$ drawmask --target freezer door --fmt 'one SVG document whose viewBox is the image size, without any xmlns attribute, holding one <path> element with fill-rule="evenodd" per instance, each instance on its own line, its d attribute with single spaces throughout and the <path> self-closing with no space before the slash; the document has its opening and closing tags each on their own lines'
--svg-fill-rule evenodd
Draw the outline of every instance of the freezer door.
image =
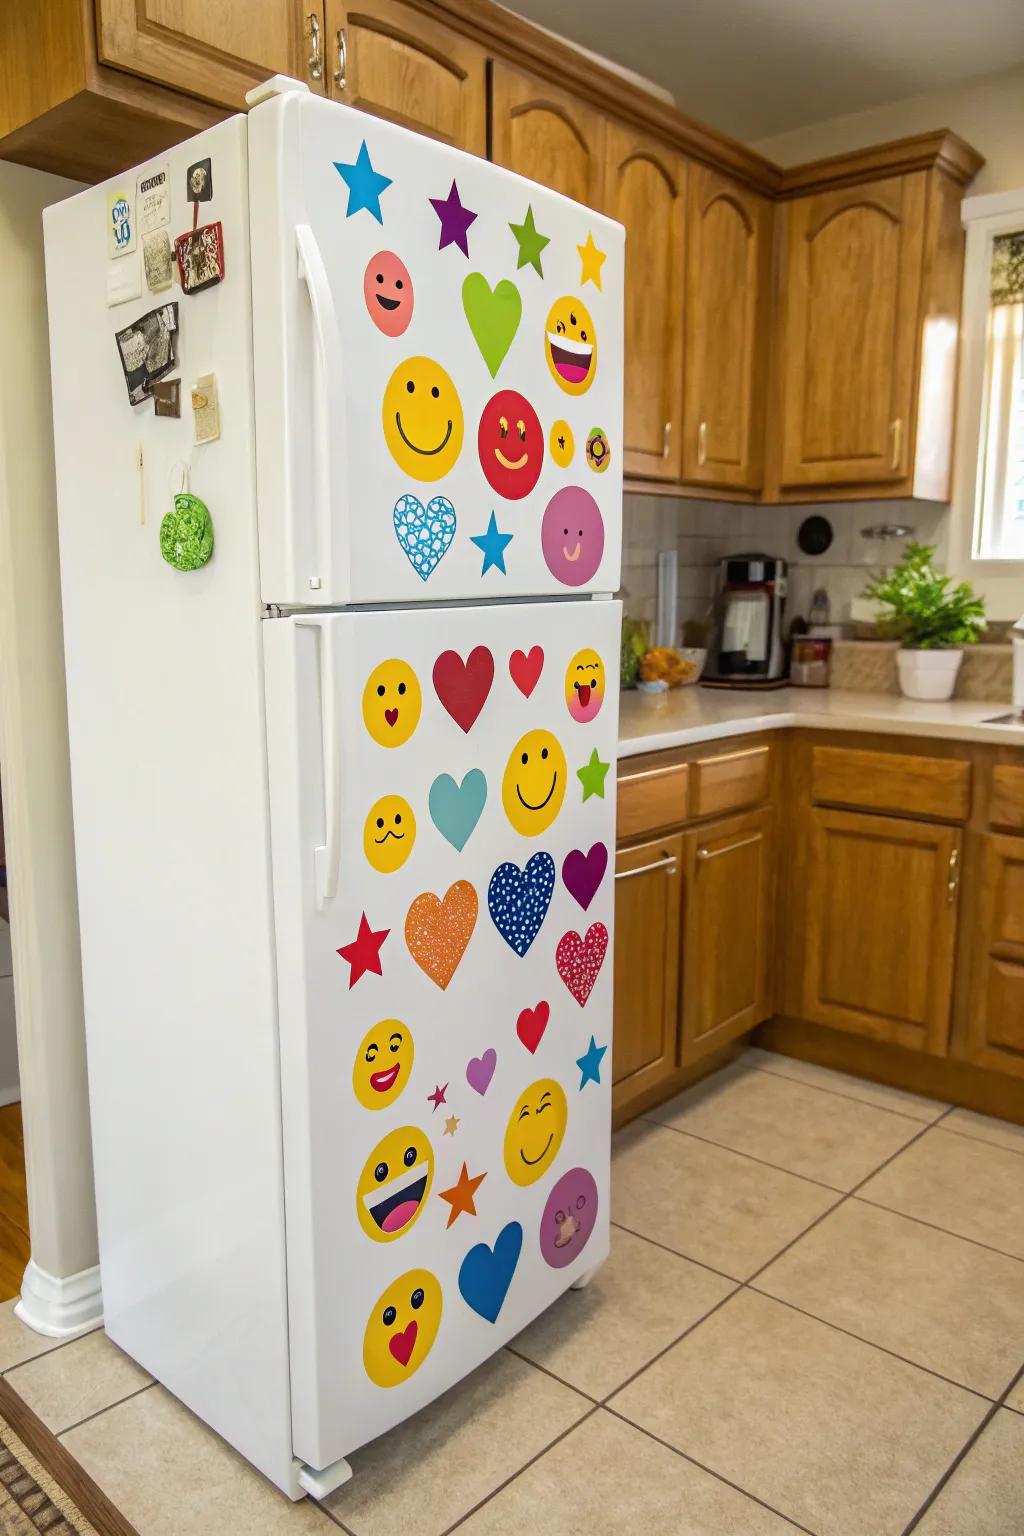
<svg viewBox="0 0 1024 1536">
<path fill-rule="evenodd" d="M 297 91 L 258 106 L 249 115 L 254 331 L 262 596 L 282 606 L 464 599 L 615 591 L 620 583 L 624 234 L 620 225 L 488 162 L 321 98 Z"/>
<path fill-rule="evenodd" d="M 613 874 L 619 604 L 609 601 L 576 602 L 281 618 L 264 623 L 281 1039 L 293 1423 L 295 1454 L 314 1468 L 326 1466 L 415 1412 L 488 1357 L 608 1253 Z"/>
</svg>

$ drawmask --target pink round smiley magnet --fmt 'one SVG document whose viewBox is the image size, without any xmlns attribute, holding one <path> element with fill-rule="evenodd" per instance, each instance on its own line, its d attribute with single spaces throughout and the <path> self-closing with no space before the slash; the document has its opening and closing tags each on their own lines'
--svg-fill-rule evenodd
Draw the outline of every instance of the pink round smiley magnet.
<svg viewBox="0 0 1024 1536">
<path fill-rule="evenodd" d="M 542 520 L 541 535 L 542 551 L 546 565 L 556 580 L 567 586 L 579 588 L 594 577 L 603 556 L 605 532 L 601 511 L 593 497 L 580 486 L 568 486 L 559 490 L 549 501 Z"/>
<path fill-rule="evenodd" d="M 364 300 L 371 320 L 384 335 L 392 338 L 400 336 L 405 332 L 412 318 L 414 299 L 412 280 L 404 263 L 394 252 L 384 250 L 372 256 L 365 270 L 363 284 Z"/>
<path fill-rule="evenodd" d="M 542 1256 L 550 1267 L 561 1268 L 571 1264 L 587 1245 L 596 1224 L 599 1200 L 596 1182 L 589 1171 L 577 1166 L 561 1176 L 551 1189 L 541 1218 L 539 1236 Z"/>
</svg>

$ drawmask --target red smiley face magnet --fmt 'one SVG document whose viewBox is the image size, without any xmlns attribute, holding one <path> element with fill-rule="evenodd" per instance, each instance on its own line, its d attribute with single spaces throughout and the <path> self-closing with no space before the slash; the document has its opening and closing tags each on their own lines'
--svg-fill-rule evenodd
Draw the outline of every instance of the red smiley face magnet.
<svg viewBox="0 0 1024 1536">
<path fill-rule="evenodd" d="M 481 466 L 487 482 L 497 494 L 508 500 L 518 500 L 528 495 L 537 484 L 543 462 L 544 437 L 536 412 L 524 396 L 513 390 L 500 390 L 488 401 L 481 415 L 478 431 L 478 450 Z"/>
<path fill-rule="evenodd" d="M 404 262 L 392 251 L 380 251 L 371 258 L 365 270 L 363 286 L 365 305 L 372 321 L 385 336 L 394 338 L 404 334 L 412 318 L 414 299 L 412 280 Z"/>
</svg>

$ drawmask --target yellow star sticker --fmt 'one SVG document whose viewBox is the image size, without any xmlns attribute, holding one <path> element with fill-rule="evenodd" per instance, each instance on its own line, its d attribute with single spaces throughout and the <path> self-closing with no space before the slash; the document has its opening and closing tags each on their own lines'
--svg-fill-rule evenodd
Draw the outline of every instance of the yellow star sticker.
<svg viewBox="0 0 1024 1536">
<path fill-rule="evenodd" d="M 454 1136 L 460 1122 L 459 1118 L 453 1115 L 445 1121 L 445 1128 L 443 1134 L 446 1136 Z"/>
<path fill-rule="evenodd" d="M 601 281 L 601 269 L 606 258 L 606 254 L 598 248 L 594 242 L 592 232 L 588 232 L 586 244 L 577 246 L 577 250 L 580 256 L 582 265 L 581 276 L 581 286 L 591 280 L 600 291 L 602 286 Z"/>
</svg>

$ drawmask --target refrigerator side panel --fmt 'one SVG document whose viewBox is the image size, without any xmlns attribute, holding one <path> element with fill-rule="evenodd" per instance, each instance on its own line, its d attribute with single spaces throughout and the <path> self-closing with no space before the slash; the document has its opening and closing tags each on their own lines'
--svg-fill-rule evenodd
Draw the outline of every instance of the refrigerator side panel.
<svg viewBox="0 0 1024 1536">
<path fill-rule="evenodd" d="M 256 518 L 245 119 L 236 116 L 148 164 L 50 209 L 45 224 L 69 730 L 90 1093 L 105 1321 L 110 1336 L 278 1485 L 296 1497 L 290 1427 L 279 1071 Z M 220 222 L 226 276 L 201 292 L 148 291 L 140 248 L 112 258 L 108 246 L 112 198 L 127 185 L 138 214 L 148 182 L 157 177 L 150 213 L 171 240 L 194 226 L 186 170 L 209 158 L 214 197 L 198 204 L 199 223 Z M 166 376 L 181 380 L 181 416 L 156 416 L 152 399 L 130 404 L 114 334 L 166 300 L 178 303 L 177 364 Z M 185 479 L 212 514 L 215 543 L 209 564 L 183 572 L 161 558 L 160 522 Z M 190 388 L 211 373 L 217 378 L 220 438 L 195 444 Z M 137 297 L 107 305 L 135 284 Z"/>
</svg>

